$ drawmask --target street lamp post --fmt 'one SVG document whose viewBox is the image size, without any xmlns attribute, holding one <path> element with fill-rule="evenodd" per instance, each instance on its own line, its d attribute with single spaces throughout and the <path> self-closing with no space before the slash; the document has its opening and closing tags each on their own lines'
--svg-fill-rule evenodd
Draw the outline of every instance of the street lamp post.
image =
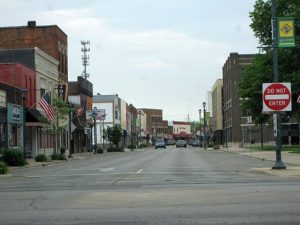
<svg viewBox="0 0 300 225">
<path fill-rule="evenodd" d="M 141 113 L 142 115 L 141 111 L 138 111 L 139 119 L 139 145 L 141 145 L 141 128 L 142 130 L 141 125 Z"/>
<path fill-rule="evenodd" d="M 23 136 L 22 134 L 23 138 L 23 152 L 25 158 L 26 156 L 26 151 L 25 144 L 26 146 L 25 130 L 26 115 L 25 104 L 26 99 L 28 90 L 26 89 L 21 89 L 20 92 L 22 100 L 23 114 Z"/>
<path fill-rule="evenodd" d="M 102 134 L 102 139 L 103 151 L 104 149 L 104 137 L 105 139 L 104 130 L 104 126 L 105 124 L 104 123 L 106 115 L 105 113 L 102 118 L 103 120 Z"/>
<path fill-rule="evenodd" d="M 69 125 L 68 129 L 69 135 L 69 156 L 67 157 L 72 158 L 73 158 L 73 157 L 72 153 L 73 155 L 72 139 L 73 139 L 71 125 L 73 124 L 71 124 L 73 119 L 72 116 L 72 109 L 74 106 L 73 104 L 69 103 L 68 102 L 69 112 Z"/>
<path fill-rule="evenodd" d="M 197 110 L 199 111 L 199 132 L 200 130 L 199 139 L 199 148 L 201 145 L 200 146 L 201 138 L 201 109 Z"/>
<path fill-rule="evenodd" d="M 204 120 L 204 141 L 203 139 L 204 145 L 203 144 L 205 150 L 207 146 L 205 145 L 207 145 L 206 140 L 207 142 L 206 137 L 207 139 L 206 134 L 206 112 L 205 105 L 206 107 L 206 102 L 203 102 L 203 106 Z"/>
<path fill-rule="evenodd" d="M 272 0 L 272 49 L 273 63 L 273 67 L 274 79 L 273 77 L 274 82 L 278 82 L 279 80 L 278 59 L 277 48 L 276 43 L 277 45 L 277 24 L 276 11 L 276 7 L 275 0 Z M 276 148 L 276 160 L 275 165 L 271 168 L 274 169 L 286 169 L 286 167 L 282 161 L 281 157 L 282 141 L 281 142 L 282 135 L 281 118 L 282 120 L 281 114 L 277 112 L 276 114 L 275 112 L 275 120 L 277 125 Z"/>
<path fill-rule="evenodd" d="M 94 123 L 94 153 L 96 153 L 97 145 L 97 135 L 96 122 L 96 118 L 98 115 L 97 108 L 95 107 L 92 112 L 92 115 Z"/>
</svg>

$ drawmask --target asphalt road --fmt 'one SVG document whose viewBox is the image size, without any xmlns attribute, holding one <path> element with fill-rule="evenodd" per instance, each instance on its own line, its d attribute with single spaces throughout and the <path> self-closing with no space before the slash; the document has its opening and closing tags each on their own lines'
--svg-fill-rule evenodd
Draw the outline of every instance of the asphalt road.
<svg viewBox="0 0 300 225">
<path fill-rule="evenodd" d="M 277 224 L 283 225 L 300 224 L 300 178 L 294 177 L 279 177 L 251 169 L 259 167 L 272 167 L 274 163 L 263 161 L 249 157 L 222 151 L 200 149 L 191 147 L 177 149 L 168 145 L 166 150 L 157 150 L 151 149 L 121 153 L 110 153 L 81 160 L 76 160 L 40 167 L 15 169 L 11 170 L 12 176 L 0 178 L 0 224 L 129 224 L 211 224 L 215 225 L 224 224 L 251 224 L 256 225 Z"/>
</svg>

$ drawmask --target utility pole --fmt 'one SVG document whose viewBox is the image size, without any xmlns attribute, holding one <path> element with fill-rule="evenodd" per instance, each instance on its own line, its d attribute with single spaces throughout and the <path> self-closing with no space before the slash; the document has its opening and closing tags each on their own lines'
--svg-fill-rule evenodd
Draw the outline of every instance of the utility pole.
<svg viewBox="0 0 300 225">
<path fill-rule="evenodd" d="M 277 42 L 278 37 L 277 30 L 276 5 L 276 0 L 272 0 L 272 22 L 271 20 L 272 26 L 272 45 L 273 65 L 273 70 L 274 78 L 273 76 L 274 83 L 278 82 L 280 77 L 279 75 L 278 64 Z M 271 168 L 274 169 L 286 169 L 286 167 L 283 163 L 281 158 L 282 140 L 281 141 L 282 136 L 281 115 L 280 113 L 276 112 L 274 115 L 274 126 L 277 126 L 276 129 L 277 130 L 276 135 L 276 160 L 275 165 Z"/>
</svg>

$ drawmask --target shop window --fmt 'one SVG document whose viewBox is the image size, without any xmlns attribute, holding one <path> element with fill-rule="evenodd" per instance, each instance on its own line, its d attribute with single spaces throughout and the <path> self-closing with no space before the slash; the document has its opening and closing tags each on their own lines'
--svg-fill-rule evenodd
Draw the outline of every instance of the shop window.
<svg viewBox="0 0 300 225">
<path fill-rule="evenodd" d="M 4 147 L 5 148 L 6 145 L 5 140 L 5 125 L 6 124 L 2 123 L 0 125 L 0 149 L 1 151 Z"/>
<path fill-rule="evenodd" d="M 22 141 L 21 134 L 21 129 L 20 125 L 16 124 L 10 124 L 8 128 L 9 129 L 8 133 L 9 135 L 8 140 L 10 148 L 11 147 L 21 147 L 21 139 Z"/>
</svg>

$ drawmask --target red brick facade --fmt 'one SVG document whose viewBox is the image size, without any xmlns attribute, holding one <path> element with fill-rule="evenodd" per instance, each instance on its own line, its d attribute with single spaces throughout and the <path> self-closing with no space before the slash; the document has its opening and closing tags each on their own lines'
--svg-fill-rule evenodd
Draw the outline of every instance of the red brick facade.
<svg viewBox="0 0 300 225">
<path fill-rule="evenodd" d="M 0 64 L 0 82 L 4 83 L 17 88 L 20 89 L 25 89 L 30 90 L 32 91 L 28 91 L 25 103 L 26 107 L 31 107 L 36 102 L 35 91 L 33 91 L 37 88 L 35 87 L 36 81 L 35 71 L 32 70 L 22 64 L 18 63 L 9 63 L 5 64 Z M 20 98 L 20 93 L 14 93 L 15 97 L 16 98 Z"/>
</svg>

